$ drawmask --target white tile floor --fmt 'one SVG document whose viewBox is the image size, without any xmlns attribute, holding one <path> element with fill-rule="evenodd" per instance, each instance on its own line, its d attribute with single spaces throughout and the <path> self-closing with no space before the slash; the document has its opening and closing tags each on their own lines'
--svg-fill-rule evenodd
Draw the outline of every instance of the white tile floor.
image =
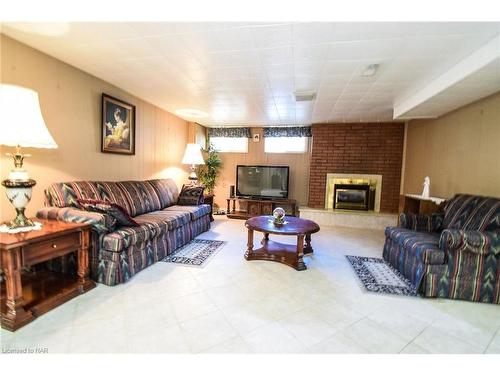
<svg viewBox="0 0 500 375">
<path fill-rule="evenodd" d="M 300 273 L 282 264 L 258 261 L 247 262 L 243 258 L 246 245 L 246 233 L 243 221 L 218 218 L 210 231 L 199 236 L 228 242 L 203 270 L 160 262 L 141 272 L 126 284 L 114 287 L 102 285 L 46 314 L 15 333 L 1 330 L 1 348 L 48 348 L 49 352 L 136 352 L 285 353 L 500 353 L 500 306 L 467 302 L 390 296 L 365 293 L 344 256 L 348 254 L 380 257 L 384 238 L 382 231 L 324 227 L 312 237 L 315 254 L 306 258 L 307 270 Z"/>
</svg>

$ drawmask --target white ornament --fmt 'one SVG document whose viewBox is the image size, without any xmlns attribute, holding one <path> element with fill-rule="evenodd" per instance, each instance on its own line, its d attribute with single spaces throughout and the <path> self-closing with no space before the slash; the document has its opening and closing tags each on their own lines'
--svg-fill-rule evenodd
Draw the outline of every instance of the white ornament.
<svg viewBox="0 0 500 375">
<path fill-rule="evenodd" d="M 430 194 L 430 179 L 427 175 L 424 180 L 423 186 L 422 197 L 425 198 L 429 198 Z"/>
</svg>

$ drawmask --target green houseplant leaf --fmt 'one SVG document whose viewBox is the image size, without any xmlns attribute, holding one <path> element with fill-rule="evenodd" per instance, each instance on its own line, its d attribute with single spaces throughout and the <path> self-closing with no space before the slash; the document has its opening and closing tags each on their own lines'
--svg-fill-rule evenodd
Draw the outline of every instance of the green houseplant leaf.
<svg viewBox="0 0 500 375">
<path fill-rule="evenodd" d="M 202 149 L 205 155 L 205 164 L 198 166 L 197 175 L 198 173 L 199 180 L 205 187 L 208 193 L 212 194 L 214 190 L 219 173 L 222 166 L 222 162 L 217 151 L 216 151 L 211 143 L 210 143 L 206 149 Z"/>
</svg>

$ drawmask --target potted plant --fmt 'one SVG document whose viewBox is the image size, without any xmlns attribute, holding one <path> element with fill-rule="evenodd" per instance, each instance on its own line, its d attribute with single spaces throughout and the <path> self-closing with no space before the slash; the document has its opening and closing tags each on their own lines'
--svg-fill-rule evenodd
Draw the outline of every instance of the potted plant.
<svg viewBox="0 0 500 375">
<path fill-rule="evenodd" d="M 204 165 L 200 165 L 197 172 L 200 182 L 205 186 L 206 190 L 209 194 L 213 194 L 219 172 L 222 165 L 222 162 L 217 152 L 211 143 L 210 143 L 206 149 L 203 149 L 203 151 L 207 156 Z"/>
</svg>

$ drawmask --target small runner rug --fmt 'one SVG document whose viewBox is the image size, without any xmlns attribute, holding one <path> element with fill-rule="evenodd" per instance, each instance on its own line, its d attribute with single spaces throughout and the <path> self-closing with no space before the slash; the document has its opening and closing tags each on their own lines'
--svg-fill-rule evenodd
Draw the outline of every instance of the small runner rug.
<svg viewBox="0 0 500 375">
<path fill-rule="evenodd" d="M 200 267 L 204 267 L 209 259 L 221 248 L 225 241 L 221 241 L 200 239 L 195 239 L 178 249 L 172 254 L 163 259 L 163 261 L 171 263 L 176 263 L 191 266 Z"/>
<path fill-rule="evenodd" d="M 367 291 L 379 293 L 408 296 L 418 296 L 417 290 L 415 288 L 406 278 L 384 260 L 379 258 L 354 256 L 346 255 L 347 258 L 355 272 Z"/>
</svg>

